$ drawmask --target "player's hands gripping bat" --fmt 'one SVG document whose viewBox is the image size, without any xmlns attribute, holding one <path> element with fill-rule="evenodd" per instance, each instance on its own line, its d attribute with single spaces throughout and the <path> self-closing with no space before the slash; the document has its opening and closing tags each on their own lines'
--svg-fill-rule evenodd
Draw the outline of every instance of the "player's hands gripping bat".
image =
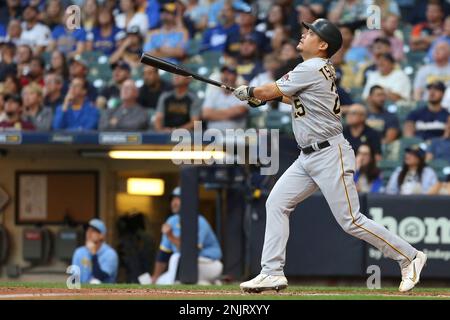
<svg viewBox="0 0 450 320">
<path fill-rule="evenodd" d="M 248 101 L 249 106 L 254 107 L 252 108 L 258 107 L 265 104 L 265 101 L 262 101 L 253 97 L 251 97 L 250 92 L 250 87 L 245 85 L 241 85 L 241 86 L 234 90 L 233 93 L 239 100 L 244 101 Z"/>
<path fill-rule="evenodd" d="M 166 61 L 154 56 L 144 53 L 141 57 L 141 63 L 152 66 L 158 69 L 164 70 L 168 72 L 188 77 L 191 77 L 195 79 L 227 90 L 233 92 L 235 91 L 235 88 L 226 85 L 217 81 L 204 77 L 189 70 L 185 68 Z M 250 106 L 254 107 L 262 105 L 265 103 L 260 100 L 255 98 L 250 97 L 247 99 L 243 99 L 248 101 Z"/>
</svg>

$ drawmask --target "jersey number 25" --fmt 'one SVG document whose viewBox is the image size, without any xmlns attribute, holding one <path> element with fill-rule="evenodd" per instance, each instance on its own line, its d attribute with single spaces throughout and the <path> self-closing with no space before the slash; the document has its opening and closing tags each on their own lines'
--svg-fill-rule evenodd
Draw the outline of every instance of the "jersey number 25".
<svg viewBox="0 0 450 320">
<path fill-rule="evenodd" d="M 335 114 L 339 114 L 340 112 L 340 103 L 339 96 L 337 90 L 337 88 L 334 81 L 332 82 L 331 91 L 334 92 L 336 95 L 335 102 L 334 104 L 333 111 Z"/>
</svg>

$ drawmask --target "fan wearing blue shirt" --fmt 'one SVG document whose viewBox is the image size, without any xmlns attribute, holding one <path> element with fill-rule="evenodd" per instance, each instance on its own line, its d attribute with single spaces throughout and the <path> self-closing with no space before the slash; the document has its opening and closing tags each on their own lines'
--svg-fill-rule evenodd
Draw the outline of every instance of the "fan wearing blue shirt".
<svg viewBox="0 0 450 320">
<path fill-rule="evenodd" d="M 220 260 L 222 257 L 222 252 L 218 241 L 211 227 L 203 215 L 198 215 L 198 247 L 199 251 L 198 256 L 198 282 L 202 284 L 215 284 L 219 279 L 222 272 L 223 266 Z M 180 235 L 181 231 L 179 211 L 181 207 L 181 189 L 178 187 L 172 191 L 171 209 L 174 214 L 168 218 L 162 227 L 162 236 L 160 248 L 152 277 L 152 283 L 160 284 L 158 280 L 165 277 L 164 271 L 167 267 L 172 256 L 179 255 L 181 243 Z M 172 274 L 177 272 L 172 270 Z M 167 273 L 171 272 L 170 268 Z M 169 284 L 167 281 L 165 284 Z"/>
<path fill-rule="evenodd" d="M 441 104 L 444 93 L 446 88 L 443 82 L 439 81 L 435 81 L 427 85 L 428 93 L 428 102 L 427 106 L 418 109 L 411 112 L 406 119 L 404 127 L 404 136 L 408 137 L 415 136 L 419 137 L 425 140 L 440 137 L 443 135 L 446 124 L 450 115 L 447 110 L 444 109 Z"/>
<path fill-rule="evenodd" d="M 100 7 L 98 15 L 98 26 L 93 29 L 87 36 L 88 41 L 87 46 L 88 50 L 100 51 L 109 56 L 115 51 L 116 47 L 116 37 L 118 33 L 121 29 L 115 26 L 115 22 L 113 14 L 109 9 L 105 7 Z"/>
<path fill-rule="evenodd" d="M 72 80 L 67 94 L 62 105 L 58 106 L 55 113 L 52 125 L 53 129 L 61 130 L 62 129 L 75 131 L 78 130 L 93 130 L 97 129 L 100 114 L 99 112 L 86 97 L 88 89 L 88 83 L 86 79 L 79 77 L 77 77 Z"/>
<path fill-rule="evenodd" d="M 115 250 L 104 242 L 107 230 L 105 224 L 100 219 L 91 219 L 88 228 L 86 231 L 86 242 L 85 246 L 77 248 L 73 255 L 72 264 L 80 268 L 80 283 L 87 283 L 96 284 L 103 283 L 115 283 L 116 281 L 118 268 L 118 256 Z"/>
<path fill-rule="evenodd" d="M 70 54 L 75 52 L 80 53 L 84 51 L 87 38 L 86 39 L 87 33 L 83 28 L 78 28 L 71 30 L 66 29 L 65 24 L 58 24 L 53 30 L 51 35 L 50 50 L 57 50 L 62 52 L 66 54 Z"/>
</svg>

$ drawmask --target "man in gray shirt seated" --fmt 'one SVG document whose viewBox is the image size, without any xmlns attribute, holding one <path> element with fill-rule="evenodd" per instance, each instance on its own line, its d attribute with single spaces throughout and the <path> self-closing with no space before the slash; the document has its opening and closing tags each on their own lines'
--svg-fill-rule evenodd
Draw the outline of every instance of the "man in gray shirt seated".
<svg viewBox="0 0 450 320">
<path fill-rule="evenodd" d="M 134 81 L 128 78 L 122 85 L 120 92 L 121 104 L 119 108 L 103 110 L 101 115 L 99 127 L 100 130 L 111 131 L 115 130 L 118 131 L 137 131 L 146 130 L 148 127 L 148 113 L 137 103 L 138 91 Z"/>
<path fill-rule="evenodd" d="M 210 90 L 207 94 L 204 101 L 203 106 L 202 118 L 208 122 L 208 129 L 212 128 L 224 131 L 227 129 L 237 129 L 239 128 L 244 129 L 246 125 L 246 117 L 248 109 L 247 104 L 239 100 L 230 92 L 223 89 Z M 223 66 L 221 69 L 221 82 L 232 87 L 236 87 L 237 76 L 237 72 L 235 68 L 230 66 Z"/>
</svg>

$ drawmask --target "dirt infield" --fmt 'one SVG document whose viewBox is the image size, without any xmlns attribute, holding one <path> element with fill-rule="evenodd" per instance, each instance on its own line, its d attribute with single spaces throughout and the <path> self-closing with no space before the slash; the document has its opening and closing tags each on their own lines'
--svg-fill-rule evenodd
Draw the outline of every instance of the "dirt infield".
<svg viewBox="0 0 450 320">
<path fill-rule="evenodd" d="M 111 300 L 146 299 L 154 300 L 159 299 L 235 299 L 241 300 L 254 299 L 319 299 L 323 298 L 330 299 L 450 299 L 450 291 L 444 289 L 421 292 L 411 292 L 406 294 L 402 294 L 391 290 L 378 290 L 374 291 L 364 290 L 326 290 L 322 289 L 318 290 L 288 290 L 280 293 L 272 292 L 267 292 L 259 294 L 243 294 L 238 289 L 234 290 L 217 290 L 197 289 L 193 290 L 148 288 L 137 289 L 115 288 L 84 288 L 80 289 L 46 288 L 2 287 L 0 287 L 0 300 L 9 299 L 79 299 L 83 300 L 88 299 L 107 299 Z"/>
</svg>

